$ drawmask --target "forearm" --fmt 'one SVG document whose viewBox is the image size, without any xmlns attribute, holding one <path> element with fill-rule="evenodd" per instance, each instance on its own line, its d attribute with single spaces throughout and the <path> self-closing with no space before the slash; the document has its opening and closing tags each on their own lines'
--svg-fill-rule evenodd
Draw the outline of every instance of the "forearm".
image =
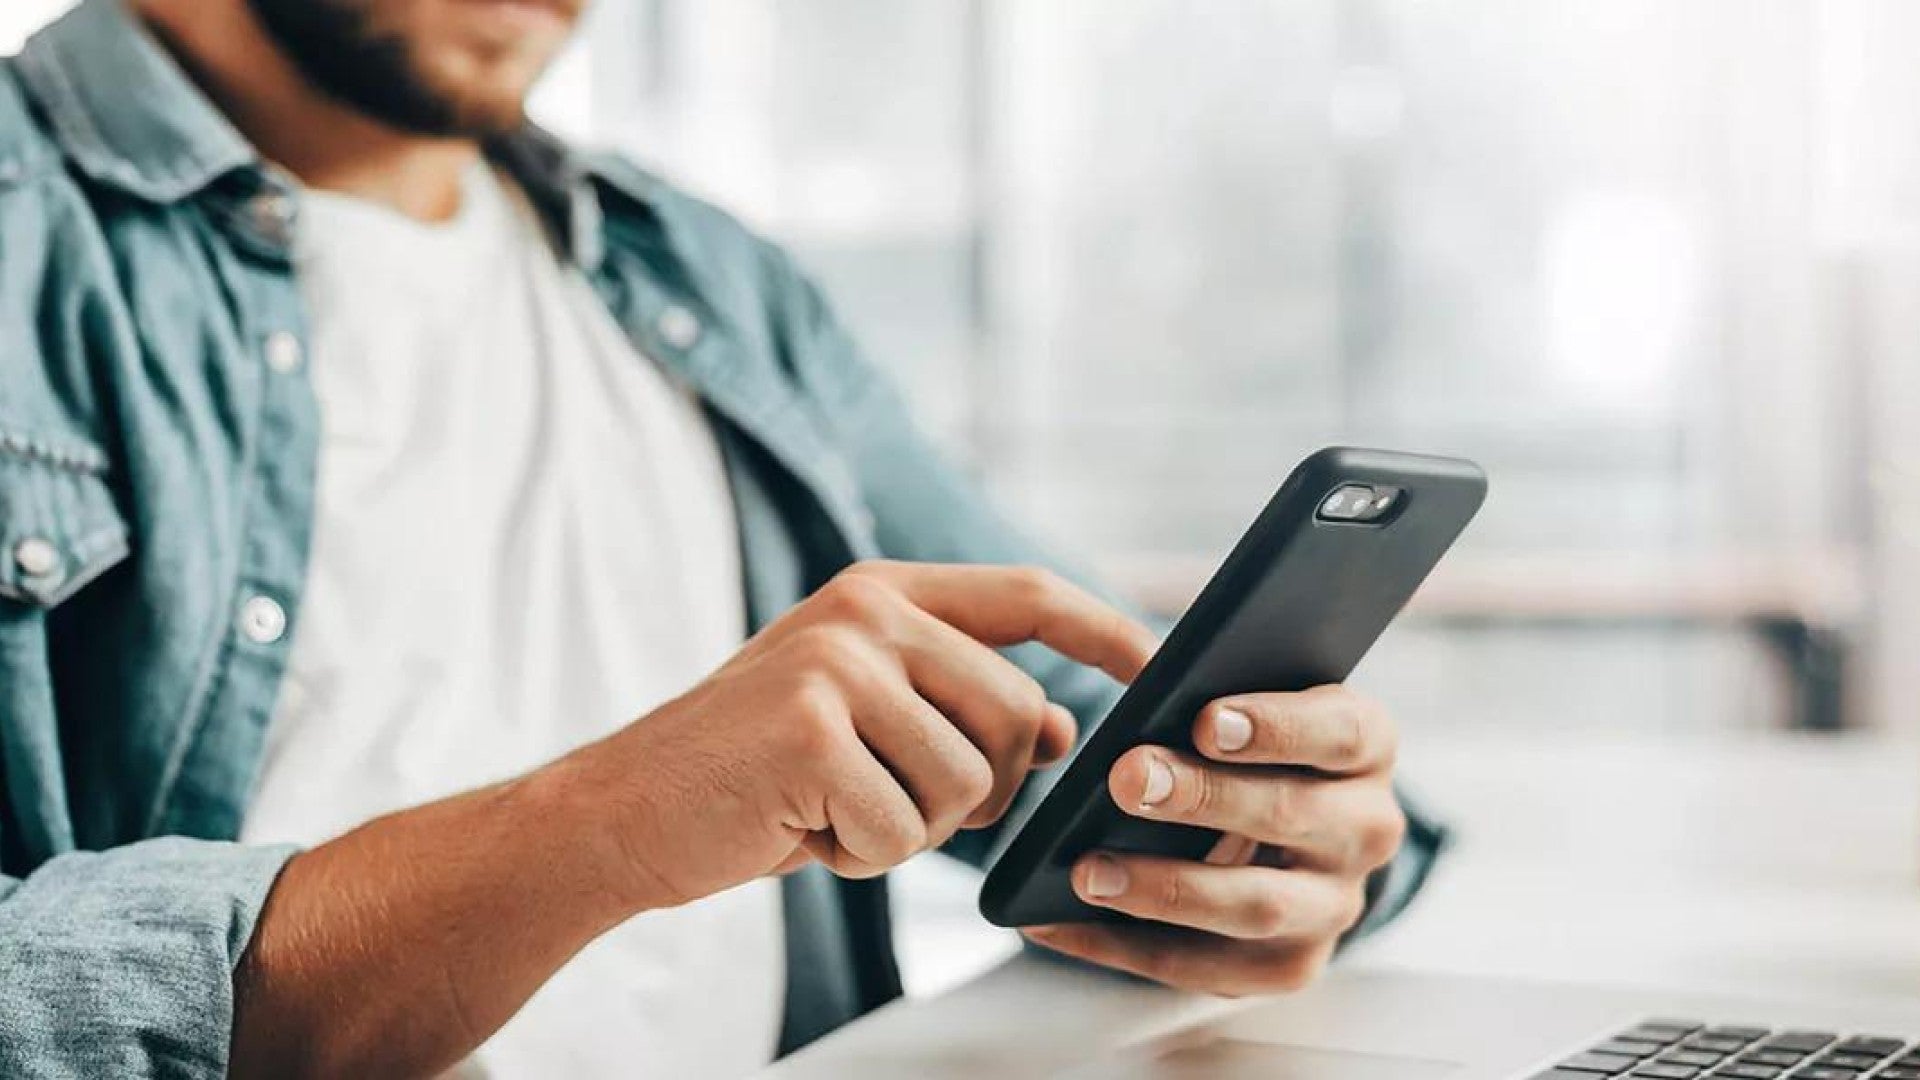
<svg viewBox="0 0 1920 1080">
<path fill-rule="evenodd" d="M 528 777 L 382 818 L 291 860 L 270 894 L 251 942 L 235 972 L 234 1076 L 425 1076 L 446 1070 L 482 1043 L 580 948 L 645 905 L 610 885 L 608 844 L 565 761 Z"/>
</svg>

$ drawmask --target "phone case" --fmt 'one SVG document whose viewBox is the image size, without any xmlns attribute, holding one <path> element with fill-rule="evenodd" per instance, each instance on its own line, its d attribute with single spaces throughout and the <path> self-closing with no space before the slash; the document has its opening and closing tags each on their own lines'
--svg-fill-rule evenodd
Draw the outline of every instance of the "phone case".
<svg viewBox="0 0 1920 1080">
<path fill-rule="evenodd" d="M 1294 470 L 1165 640 L 1162 647 L 1090 736 L 990 869 L 980 896 L 980 910 L 995 925 L 1014 926 L 1127 918 L 1080 902 L 1071 889 L 1069 871 L 1077 858 L 1096 849 L 1200 859 L 1220 838 L 1216 831 L 1139 819 L 1121 812 L 1107 792 L 1107 775 L 1123 752 L 1147 742 L 1192 751 L 1191 726 L 1203 705 L 1220 696 L 1259 691 L 1290 691 L 1344 681 L 1478 511 L 1488 487 L 1481 468 L 1465 460 L 1368 449 L 1329 448 L 1309 456 Z M 1402 491 L 1389 515 L 1368 524 L 1320 518 L 1320 506 L 1337 488 L 1354 483 L 1397 487 Z"/>
</svg>

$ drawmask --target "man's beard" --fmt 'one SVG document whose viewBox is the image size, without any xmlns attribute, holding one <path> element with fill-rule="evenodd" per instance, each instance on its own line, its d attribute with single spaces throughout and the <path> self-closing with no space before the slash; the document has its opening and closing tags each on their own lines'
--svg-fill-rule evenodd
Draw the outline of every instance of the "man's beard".
<svg viewBox="0 0 1920 1080">
<path fill-rule="evenodd" d="M 374 28 L 368 11 L 354 0 L 247 0 L 250 7 L 280 51 L 289 58 L 307 80 L 322 93 L 383 124 L 414 135 L 451 138 L 486 138 L 515 131 L 526 121 L 520 100 L 462 100 L 454 93 L 433 86 L 418 64 L 405 38 Z"/>
</svg>

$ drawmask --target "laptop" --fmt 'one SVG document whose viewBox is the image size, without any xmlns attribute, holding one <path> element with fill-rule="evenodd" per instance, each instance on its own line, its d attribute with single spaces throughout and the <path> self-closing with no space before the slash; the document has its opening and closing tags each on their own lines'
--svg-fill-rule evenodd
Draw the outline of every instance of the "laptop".
<svg viewBox="0 0 1920 1080">
<path fill-rule="evenodd" d="M 765 1074 L 770 1080 L 859 1079 L 869 1077 L 1114 1080 L 1680 1080 L 1920 1080 L 1920 1002 L 1810 1002 L 1557 984 L 1368 968 L 1338 968 L 1315 987 L 1294 996 L 1233 1002 L 1169 992 L 1027 954 L 946 996 L 895 1004 L 785 1060 Z"/>
</svg>

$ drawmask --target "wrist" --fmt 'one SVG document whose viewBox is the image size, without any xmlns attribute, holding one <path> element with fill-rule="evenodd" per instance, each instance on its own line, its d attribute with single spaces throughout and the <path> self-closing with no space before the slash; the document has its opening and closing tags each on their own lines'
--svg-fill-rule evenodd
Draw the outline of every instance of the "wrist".
<svg viewBox="0 0 1920 1080">
<path fill-rule="evenodd" d="M 610 919 L 609 926 L 646 911 L 678 906 L 691 898 L 678 895 L 636 855 L 637 831 L 648 815 L 645 808 L 630 804 L 645 799 L 645 784 L 609 782 L 594 745 L 557 760 L 513 782 L 515 813 L 537 823 L 545 844 L 566 849 L 565 874 Z"/>
<path fill-rule="evenodd" d="M 641 912 L 665 906 L 631 878 L 605 792 L 575 755 L 560 759 L 504 785 L 500 791 L 505 816 L 523 825 L 529 842 L 527 871 L 548 877 L 548 885 L 564 892 L 606 930 Z"/>
</svg>

